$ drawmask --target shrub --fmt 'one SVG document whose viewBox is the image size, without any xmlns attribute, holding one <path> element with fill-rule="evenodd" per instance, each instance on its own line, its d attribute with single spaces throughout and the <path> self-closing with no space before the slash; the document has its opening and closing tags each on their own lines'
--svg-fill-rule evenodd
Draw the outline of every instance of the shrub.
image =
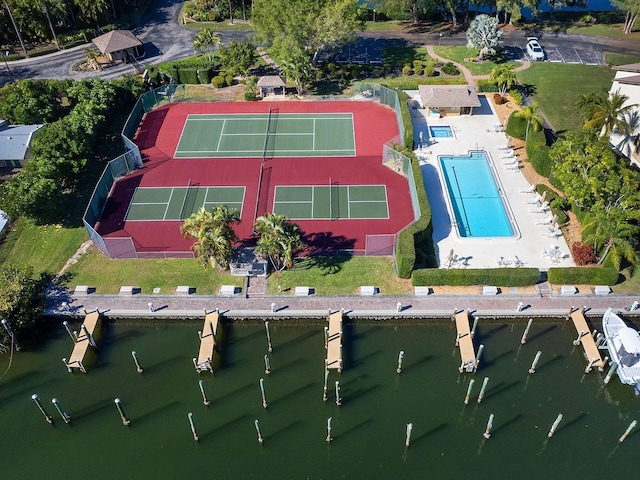
<svg viewBox="0 0 640 480">
<path fill-rule="evenodd" d="M 197 68 L 178 68 L 178 82 L 184 84 L 199 84 L 200 82 L 198 78 Z"/>
<path fill-rule="evenodd" d="M 402 74 L 403 76 L 407 76 L 411 74 L 411 66 L 409 65 L 405 65 L 402 69 Z"/>
<path fill-rule="evenodd" d="M 540 278 L 540 271 L 536 268 L 509 268 L 487 269 L 437 269 L 426 269 L 414 270 L 411 277 L 413 286 L 426 286 L 441 285 L 460 286 L 483 285 L 493 285 L 507 287 L 527 286 L 536 284 Z"/>
<path fill-rule="evenodd" d="M 497 92 L 499 89 L 498 85 L 494 83 L 487 79 L 481 79 L 477 81 L 478 91 L 481 92 Z"/>
<path fill-rule="evenodd" d="M 523 140 L 525 139 L 526 131 L 526 122 L 524 119 L 513 114 L 511 114 L 508 119 L 506 133 L 512 137 L 514 137 Z"/>
<path fill-rule="evenodd" d="M 442 67 L 442 72 L 448 75 L 450 75 L 455 76 L 460 74 L 460 72 L 458 68 L 452 63 L 450 62 L 446 62 Z"/>
<path fill-rule="evenodd" d="M 230 86 L 234 84 L 234 77 L 231 75 L 226 75 L 225 77 L 225 81 L 227 86 Z"/>
<path fill-rule="evenodd" d="M 201 68 L 197 71 L 199 83 L 204 84 L 210 84 L 213 77 L 213 68 L 211 67 L 204 67 L 206 68 Z"/>
<path fill-rule="evenodd" d="M 435 67 L 434 63 L 430 61 L 424 66 L 423 71 L 424 76 L 429 77 L 431 77 L 435 75 Z"/>
<path fill-rule="evenodd" d="M 522 106 L 524 103 L 524 97 L 521 92 L 517 89 L 512 89 L 508 92 L 512 98 L 517 105 Z"/>
<path fill-rule="evenodd" d="M 225 79 L 223 76 L 219 75 L 213 77 L 211 82 L 214 87 L 219 88 L 226 86 Z"/>
<path fill-rule="evenodd" d="M 256 92 L 252 90 L 254 89 L 249 89 L 244 92 L 244 97 L 245 101 L 255 101 L 257 98 Z"/>
<path fill-rule="evenodd" d="M 423 69 L 422 65 L 419 65 L 414 67 L 414 74 L 417 75 L 422 75 L 423 71 Z"/>
<path fill-rule="evenodd" d="M 615 285 L 618 281 L 619 275 L 615 268 L 611 267 L 573 267 L 565 268 L 551 267 L 548 272 L 548 281 L 553 284 L 575 284 L 598 285 Z"/>
<path fill-rule="evenodd" d="M 414 69 L 415 70 L 423 67 L 423 61 L 418 59 L 412 62 Z"/>
<path fill-rule="evenodd" d="M 507 102 L 507 100 L 499 93 L 494 93 L 493 97 L 494 101 L 497 105 L 501 105 Z"/>
<path fill-rule="evenodd" d="M 597 260 L 593 247 L 590 245 L 585 244 L 581 242 L 576 242 L 571 246 L 572 256 L 575 262 L 578 266 L 582 266 L 595 263 Z"/>
<path fill-rule="evenodd" d="M 526 151 L 532 165 L 537 173 L 546 177 L 550 177 L 552 170 L 552 161 L 549 156 L 550 147 L 546 146 L 546 138 L 543 129 L 537 132 L 530 128 L 526 146 Z"/>
</svg>

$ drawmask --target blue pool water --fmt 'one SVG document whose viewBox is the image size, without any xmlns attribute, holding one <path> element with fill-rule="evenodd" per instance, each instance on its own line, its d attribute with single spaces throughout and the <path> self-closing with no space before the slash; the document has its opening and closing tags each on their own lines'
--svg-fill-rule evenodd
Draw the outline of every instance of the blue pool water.
<svg viewBox="0 0 640 480">
<path fill-rule="evenodd" d="M 430 136 L 433 138 L 453 138 L 453 134 L 452 130 L 450 126 L 429 126 Z"/>
<path fill-rule="evenodd" d="M 514 230 L 509 220 L 505 206 L 499 194 L 498 188 L 484 151 L 473 151 L 467 156 L 443 156 L 439 157 L 441 167 L 460 237 L 509 237 L 514 235 Z"/>
</svg>

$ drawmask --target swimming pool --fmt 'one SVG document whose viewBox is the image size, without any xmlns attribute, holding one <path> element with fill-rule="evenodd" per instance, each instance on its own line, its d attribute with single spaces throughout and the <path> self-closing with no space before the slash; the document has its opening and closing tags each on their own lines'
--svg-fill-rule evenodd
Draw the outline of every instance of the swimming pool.
<svg viewBox="0 0 640 480">
<path fill-rule="evenodd" d="M 449 205 L 454 217 L 458 232 L 460 237 L 470 238 L 489 237 L 509 237 L 514 236 L 515 229 L 510 220 L 486 154 L 484 151 L 472 151 L 466 156 L 439 156 L 439 162 L 448 193 Z"/>
<path fill-rule="evenodd" d="M 446 125 L 447 126 L 429 126 L 429 130 L 431 138 L 452 138 L 454 137 L 452 129 L 450 126 Z"/>
</svg>

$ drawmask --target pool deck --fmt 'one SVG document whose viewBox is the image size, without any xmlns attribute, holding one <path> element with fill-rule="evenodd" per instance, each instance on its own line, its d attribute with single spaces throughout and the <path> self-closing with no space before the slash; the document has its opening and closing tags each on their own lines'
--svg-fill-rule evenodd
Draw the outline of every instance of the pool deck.
<svg viewBox="0 0 640 480">
<path fill-rule="evenodd" d="M 483 95 L 478 95 L 483 105 L 474 109 L 474 115 L 440 117 L 431 115 L 427 109 L 411 109 L 416 146 L 420 143 L 420 131 L 425 143 L 415 151 L 420 161 L 425 185 L 432 211 L 434 231 L 433 235 L 440 266 L 446 268 L 496 268 L 504 266 L 517 266 L 534 267 L 545 271 L 552 267 L 569 267 L 575 265 L 569 254 L 569 248 L 563 236 L 555 237 L 549 232 L 550 224 L 550 211 L 536 213 L 535 194 L 521 192 L 530 186 L 519 168 L 508 165 L 501 148 L 509 143 L 505 133 L 494 128 L 505 123 L 506 119 L 498 118 L 489 99 Z M 459 238 L 448 204 L 448 199 L 438 163 L 438 156 L 466 156 L 472 150 L 485 150 L 498 187 L 505 201 L 505 206 L 517 228 L 517 233 L 514 237 L 476 238 Z M 454 133 L 454 138 L 432 138 L 429 143 L 428 126 L 449 125 Z M 418 92 L 409 91 L 409 96 L 414 97 Z M 549 254 L 553 250 L 557 255 Z"/>
</svg>

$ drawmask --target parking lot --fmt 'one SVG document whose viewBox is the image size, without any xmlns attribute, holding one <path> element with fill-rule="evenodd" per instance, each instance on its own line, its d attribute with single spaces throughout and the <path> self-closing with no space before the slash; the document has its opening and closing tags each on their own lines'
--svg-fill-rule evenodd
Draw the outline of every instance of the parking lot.
<svg viewBox="0 0 640 480">
<path fill-rule="evenodd" d="M 602 52 L 599 52 L 592 48 L 551 47 L 547 47 L 541 42 L 546 55 L 545 61 L 557 63 L 590 64 L 588 65 L 603 65 L 605 64 Z M 521 47 L 505 46 L 505 50 L 509 59 L 515 61 L 531 61 L 525 49 Z"/>
</svg>

